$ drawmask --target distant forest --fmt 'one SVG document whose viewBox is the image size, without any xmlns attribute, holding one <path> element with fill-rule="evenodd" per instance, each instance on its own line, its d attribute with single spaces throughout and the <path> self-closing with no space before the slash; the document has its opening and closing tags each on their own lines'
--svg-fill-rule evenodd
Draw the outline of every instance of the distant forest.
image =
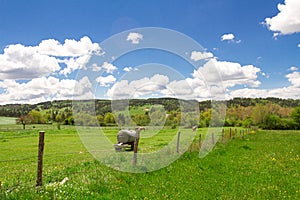
<svg viewBox="0 0 300 200">
<path fill-rule="evenodd" d="M 124 123 L 128 120 L 124 113 L 113 113 L 111 100 L 98 100 L 86 100 L 82 101 L 62 100 L 50 101 L 34 104 L 14 104 L 0 105 L 0 116 L 13 117 L 18 118 L 17 123 L 23 124 L 25 129 L 25 124 L 34 123 L 56 123 L 70 125 L 78 124 L 79 125 L 91 125 L 100 124 L 104 126 L 112 126 L 120 123 Z M 226 113 L 226 118 L 222 120 L 213 122 L 213 125 L 238 126 L 250 127 L 251 126 L 256 126 L 267 129 L 300 129 L 300 100 L 272 98 L 235 98 L 233 99 L 221 102 L 227 104 Z M 188 114 L 184 117 L 187 126 L 192 126 L 196 124 L 200 127 L 212 126 L 211 117 L 214 111 L 211 101 L 204 101 L 200 102 L 179 100 L 174 98 L 150 98 L 148 99 L 135 99 L 114 101 L 113 106 L 127 106 L 128 109 L 135 110 L 130 116 L 137 125 L 147 125 L 150 121 L 149 110 L 144 109 L 148 106 L 149 108 L 153 105 L 161 105 L 167 114 L 166 121 L 166 125 L 174 127 L 178 126 L 183 117 L 181 103 L 185 102 L 187 106 L 187 114 L 190 106 L 190 110 L 195 110 L 194 105 L 199 106 L 200 118 L 197 122 L 191 118 L 194 118 Z M 75 121 L 73 114 L 74 108 L 77 113 L 84 116 L 85 121 Z M 157 118 L 162 117 L 166 117 L 160 115 L 161 109 L 151 110 Z M 91 110 L 95 111 L 96 118 L 85 112 L 87 110 Z"/>
</svg>

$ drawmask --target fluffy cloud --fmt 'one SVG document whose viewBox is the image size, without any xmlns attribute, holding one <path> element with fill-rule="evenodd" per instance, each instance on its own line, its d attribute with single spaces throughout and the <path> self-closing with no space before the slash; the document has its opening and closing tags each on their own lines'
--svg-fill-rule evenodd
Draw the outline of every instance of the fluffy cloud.
<svg viewBox="0 0 300 200">
<path fill-rule="evenodd" d="M 132 44 L 139 44 L 140 41 L 143 40 L 143 35 L 139 33 L 134 32 L 130 32 L 132 33 L 129 33 L 127 37 L 127 41 L 131 41 Z"/>
<path fill-rule="evenodd" d="M 112 74 L 116 69 L 117 71 L 117 67 L 110 63 L 106 62 L 105 62 L 100 66 L 98 66 L 98 65 L 94 63 L 92 66 L 94 68 L 91 70 L 95 71 L 99 71 L 103 70 L 107 73 L 108 73 Z"/>
<path fill-rule="evenodd" d="M 286 75 L 286 79 L 287 77 L 289 81 L 293 86 L 300 87 L 300 73 L 298 72 L 293 72 L 293 73 Z"/>
<path fill-rule="evenodd" d="M 253 98 L 259 97 L 264 98 L 268 97 L 268 91 L 266 90 L 260 89 L 246 88 L 242 88 L 244 89 L 240 89 L 229 92 L 228 97 L 227 95 L 228 99 L 236 97 Z"/>
<path fill-rule="evenodd" d="M 186 80 L 175 80 L 166 85 L 166 88 L 161 91 L 161 93 L 167 96 L 176 98 L 185 99 L 194 99 L 196 98 L 194 94 L 194 90 L 193 89 Z"/>
<path fill-rule="evenodd" d="M 221 36 L 221 41 L 230 40 L 228 41 L 234 40 L 235 36 L 231 33 L 227 34 L 225 34 Z"/>
<path fill-rule="evenodd" d="M 297 71 L 299 69 L 295 66 L 290 67 L 288 70 L 291 71 Z"/>
<path fill-rule="evenodd" d="M 58 61 L 54 58 L 47 55 L 43 55 L 38 52 L 36 47 L 27 47 L 20 44 L 10 45 L 5 48 L 3 54 L 0 54 L 0 79 L 27 79 L 36 78 L 48 75 L 55 72 L 59 70 L 60 68 Z"/>
<path fill-rule="evenodd" d="M 63 44 L 61 44 L 57 41 L 53 39 L 43 40 L 38 46 L 38 52 L 40 52 L 40 54 L 43 54 L 51 56 L 70 57 L 76 57 L 84 55 L 93 54 L 101 54 L 101 49 L 98 43 L 92 43 L 92 42 L 89 37 L 85 36 L 78 41 L 71 39 L 66 39 Z"/>
<path fill-rule="evenodd" d="M 227 34 L 225 34 L 221 36 L 221 41 L 226 41 L 233 42 L 238 44 L 242 41 L 240 40 L 235 40 L 235 35 L 231 33 Z"/>
<path fill-rule="evenodd" d="M 78 81 L 69 79 L 64 79 L 60 80 L 54 77 L 42 77 L 40 78 L 35 78 L 27 82 L 23 83 L 19 83 L 14 80 L 5 80 L 0 82 L 0 87 L 3 91 L 0 95 L 0 104 L 13 103 L 36 103 L 44 101 L 53 100 L 53 98 L 58 99 L 86 98 L 86 97 L 90 98 L 93 96 L 91 92 L 91 84 L 88 78 L 84 77 Z"/>
<path fill-rule="evenodd" d="M 192 73 L 192 77 L 190 77 L 180 80 L 169 81 L 167 76 L 158 74 L 151 77 L 147 77 L 129 82 L 128 80 L 123 80 L 114 84 L 111 89 L 108 89 L 107 96 L 113 99 L 131 98 L 135 98 L 151 94 L 159 94 L 164 96 L 173 97 L 184 99 L 192 99 L 203 100 L 212 98 L 217 99 L 224 99 L 226 95 L 225 92 L 231 88 L 238 85 L 246 85 L 252 87 L 257 87 L 261 83 L 257 80 L 260 69 L 252 65 L 248 65 L 242 66 L 238 63 L 219 61 L 213 57 L 197 70 Z"/>
<path fill-rule="evenodd" d="M 200 73 L 203 76 L 208 85 L 212 84 L 216 84 L 222 82 L 222 83 L 225 88 L 232 87 L 236 85 L 248 85 L 252 87 L 257 87 L 260 83 L 257 79 L 257 73 L 260 72 L 260 69 L 252 65 L 248 65 L 242 66 L 238 63 L 229 62 L 223 61 L 219 61 L 215 59 L 211 59 L 206 63 L 196 71 L 194 71 L 193 76 L 194 78 L 198 78 Z"/>
<path fill-rule="evenodd" d="M 110 63 L 104 62 L 102 66 L 100 67 L 105 70 L 106 73 L 113 73 L 116 69 L 117 71 L 117 67 L 113 65 Z"/>
<path fill-rule="evenodd" d="M 298 0 L 285 0 L 285 4 L 278 4 L 277 7 L 279 11 L 279 13 L 275 16 L 270 18 L 266 18 L 264 22 L 268 27 L 270 31 L 276 32 L 275 35 L 279 33 L 284 35 L 286 34 L 290 34 L 300 32 L 300 11 L 299 13 L 300 7 L 300 1 Z"/>
<path fill-rule="evenodd" d="M 126 67 L 122 69 L 124 70 L 122 71 L 128 72 L 133 71 L 137 71 L 139 69 L 131 67 Z"/>
<path fill-rule="evenodd" d="M 77 69 L 85 68 L 85 66 L 88 62 L 92 54 L 101 54 L 101 47 L 96 43 L 92 43 L 90 39 L 85 36 L 78 41 L 72 40 L 65 40 L 65 44 L 61 44 L 57 41 L 53 39 L 44 40 L 37 46 L 25 46 L 20 44 L 10 45 L 5 48 L 3 54 L 0 54 L 0 79 L 30 80 L 31 79 L 50 75 L 59 71 L 60 74 L 66 75 Z M 62 65 L 61 64 L 67 65 L 64 69 L 61 69 Z"/>
<path fill-rule="evenodd" d="M 169 81 L 168 77 L 164 75 L 157 74 L 153 76 L 149 78 L 150 77 L 145 77 L 141 79 L 132 81 L 130 82 L 127 80 L 122 80 L 114 84 L 108 91 L 106 95 L 112 99 L 119 99 L 134 98 L 143 96 L 154 92 L 158 92 L 165 89 Z"/>
<path fill-rule="evenodd" d="M 194 61 L 204 60 L 206 59 L 213 58 L 213 54 L 210 52 L 202 52 L 204 53 L 200 52 L 194 51 L 191 53 L 190 59 L 192 59 Z"/>
<path fill-rule="evenodd" d="M 260 97 L 264 98 L 268 97 L 287 98 L 300 99 L 300 73 L 298 72 L 295 72 L 288 74 L 285 76 L 291 84 L 290 86 L 281 88 L 268 89 L 250 89 L 248 88 L 240 89 L 229 92 L 228 97 L 228 98 L 239 97 L 246 97 L 253 98 Z"/>
<path fill-rule="evenodd" d="M 109 75 L 105 77 L 101 76 L 96 78 L 96 83 L 97 81 L 100 85 L 101 86 L 108 87 L 108 86 L 116 81 L 116 78 L 113 76 L 111 75 Z"/>
<path fill-rule="evenodd" d="M 60 59 L 60 63 L 65 63 L 67 67 L 61 70 L 60 71 L 59 73 L 64 75 L 66 76 L 72 72 L 78 69 L 86 69 L 86 65 L 89 61 L 91 57 L 91 55 L 81 55 L 83 56 L 76 57 L 72 57 L 67 59 L 61 60 Z"/>
<path fill-rule="evenodd" d="M 283 98 L 287 98 L 300 99 L 300 87 L 290 86 L 288 87 L 278 88 L 272 89 L 266 90 L 268 89 L 252 89 L 248 88 L 240 89 L 229 92 L 228 96 L 227 97 L 228 99 L 236 97 L 253 98 L 259 98 L 257 97 L 264 98 L 270 97 Z"/>
</svg>

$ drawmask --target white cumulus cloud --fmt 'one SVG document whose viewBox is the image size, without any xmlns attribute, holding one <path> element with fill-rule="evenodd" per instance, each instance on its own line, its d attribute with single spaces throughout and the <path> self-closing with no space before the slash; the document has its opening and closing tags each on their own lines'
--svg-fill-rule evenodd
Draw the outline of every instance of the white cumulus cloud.
<svg viewBox="0 0 300 200">
<path fill-rule="evenodd" d="M 205 60 L 211 58 L 213 58 L 213 54 L 210 52 L 204 52 L 192 51 L 190 58 L 191 59 L 194 61 Z"/>
<path fill-rule="evenodd" d="M 256 87 L 260 85 L 260 83 L 257 79 L 257 73 L 260 72 L 260 69 L 252 65 L 248 65 L 242 66 L 238 63 L 223 61 L 219 61 L 215 59 L 211 59 L 206 63 L 196 71 L 195 70 L 192 77 L 197 78 L 200 74 L 204 77 L 207 82 L 207 84 L 213 84 L 217 83 L 222 82 L 225 88 L 232 87 L 236 85 L 247 85 L 252 87 Z"/>
<path fill-rule="evenodd" d="M 132 67 L 127 67 L 123 68 L 123 71 L 128 72 L 132 71 L 136 71 L 139 69 Z"/>
<path fill-rule="evenodd" d="M 99 44 L 90 42 L 92 41 L 86 36 L 77 41 L 67 39 L 64 44 L 61 44 L 57 41 L 53 39 L 43 40 L 38 46 L 25 46 L 21 44 L 8 45 L 4 50 L 4 54 L 0 54 L 0 80 L 6 79 L 27 80 L 44 76 L 48 76 L 57 72 L 66 75 L 78 69 L 84 69 L 92 54 L 96 54 L 100 55 L 102 53 Z M 62 64 L 66 64 L 64 68 Z"/>
<path fill-rule="evenodd" d="M 234 34 L 230 33 L 226 34 L 225 34 L 221 36 L 221 41 L 225 41 L 232 42 L 237 44 L 241 43 L 241 40 L 237 40 L 234 38 L 236 38 Z"/>
<path fill-rule="evenodd" d="M 294 72 L 290 74 L 289 74 L 286 75 L 286 79 L 287 77 L 289 81 L 293 86 L 300 87 L 300 73 L 298 72 Z"/>
<path fill-rule="evenodd" d="M 143 35 L 139 33 L 135 32 L 130 32 L 132 33 L 129 33 L 126 40 L 129 41 L 131 41 L 132 44 L 139 44 L 140 41 L 143 40 Z"/>
<path fill-rule="evenodd" d="M 295 66 L 290 67 L 288 70 L 291 71 L 297 71 L 299 69 Z"/>
<path fill-rule="evenodd" d="M 157 74 L 151 77 L 147 77 L 129 82 L 128 80 L 122 80 L 114 84 L 108 91 L 106 95 L 112 99 L 118 99 L 135 98 L 143 96 L 149 94 L 157 92 L 159 92 L 167 87 L 165 86 L 169 83 L 169 79 L 166 75 Z"/>
<path fill-rule="evenodd" d="M 96 78 L 96 82 L 97 82 L 101 85 L 99 86 L 103 86 L 108 87 L 108 86 L 116 81 L 116 78 L 114 76 L 110 75 L 106 76 L 100 76 Z"/>
<path fill-rule="evenodd" d="M 104 69 L 106 73 L 113 73 L 116 69 L 117 71 L 117 67 L 110 63 L 106 62 L 104 62 L 102 66 L 100 67 Z"/>
<path fill-rule="evenodd" d="M 42 76 L 46 76 L 59 70 L 60 68 L 58 61 L 53 57 L 46 55 L 41 54 L 38 52 L 36 47 L 30 47 L 32 46 L 27 47 L 20 44 L 10 45 L 5 48 L 3 54 L 0 54 L 0 79 L 26 79 L 37 78 Z"/>
<path fill-rule="evenodd" d="M 295 72 L 288 74 L 285 76 L 291 84 L 290 86 L 280 88 L 266 89 L 260 89 L 246 88 L 230 91 L 228 95 L 228 98 L 239 97 L 243 97 L 256 98 L 260 97 L 264 98 L 269 97 L 283 98 L 287 98 L 300 99 L 300 73 L 298 72 Z"/>
<path fill-rule="evenodd" d="M 62 44 L 56 40 L 52 39 L 44 40 L 38 45 L 38 51 L 42 54 L 48 55 L 51 56 L 70 57 L 74 57 L 91 54 L 102 54 L 100 45 L 92 42 L 89 37 L 85 36 L 78 41 L 77 41 L 73 39 L 66 39 L 63 44 Z"/>
<path fill-rule="evenodd" d="M 235 37 L 234 34 L 230 33 L 226 34 L 225 34 L 221 36 L 221 41 L 227 41 L 225 40 L 229 41 L 227 40 L 231 41 L 234 40 Z"/>
<path fill-rule="evenodd" d="M 35 103 L 57 99 L 61 99 L 84 98 L 88 97 L 90 98 L 93 96 L 91 92 L 91 84 L 88 78 L 84 77 L 78 81 L 70 79 L 64 79 L 60 80 L 57 78 L 49 76 L 51 77 L 45 77 L 35 78 L 27 82 L 20 83 L 14 80 L 8 80 L 0 81 L 0 88 L 4 91 L 0 95 L 0 104 L 15 103 Z"/>
<path fill-rule="evenodd" d="M 283 34 L 281 35 L 291 34 L 295 33 L 300 32 L 300 11 L 299 13 L 300 7 L 300 1 L 298 0 L 285 0 L 283 4 L 278 4 L 277 7 L 279 11 L 279 12 L 276 16 L 265 18 L 264 24 L 266 24 L 269 29 L 270 30 L 274 32 L 278 35 L 278 33 Z"/>
<path fill-rule="evenodd" d="M 107 73 L 108 73 L 112 74 L 116 69 L 117 71 L 117 67 L 112 64 L 105 61 L 101 66 L 98 66 L 95 62 L 92 66 L 92 70 L 95 71 L 99 71 L 103 70 Z"/>
</svg>

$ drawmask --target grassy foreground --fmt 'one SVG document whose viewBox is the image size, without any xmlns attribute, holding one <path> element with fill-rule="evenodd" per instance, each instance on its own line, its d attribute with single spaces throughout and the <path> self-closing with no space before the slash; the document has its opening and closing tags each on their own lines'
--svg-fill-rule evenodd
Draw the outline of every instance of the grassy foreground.
<svg viewBox="0 0 300 200">
<path fill-rule="evenodd" d="M 43 127 L 38 127 L 27 131 L 19 130 L 0 132 L 0 199 L 300 199 L 300 193 L 300 131 L 259 131 L 254 134 L 246 135 L 244 139 L 240 138 L 233 139 L 226 144 L 220 143 L 203 159 L 199 159 L 197 151 L 187 152 L 179 159 L 167 167 L 154 172 L 135 174 L 120 172 L 107 167 L 98 162 L 86 151 L 73 127 L 64 127 L 60 130 L 50 129 L 46 131 L 45 145 L 43 187 L 35 189 L 38 134 L 38 129 Z M 66 177 L 70 180 L 63 185 L 57 184 Z"/>
</svg>

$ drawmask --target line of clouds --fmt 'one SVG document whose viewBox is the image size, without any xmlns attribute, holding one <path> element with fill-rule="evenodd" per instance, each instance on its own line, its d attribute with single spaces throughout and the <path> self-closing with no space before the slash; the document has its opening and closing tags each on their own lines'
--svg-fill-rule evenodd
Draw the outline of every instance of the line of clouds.
<svg viewBox="0 0 300 200">
<path fill-rule="evenodd" d="M 65 40 L 63 44 L 60 43 L 56 40 L 52 39 L 44 40 L 37 46 L 26 46 L 19 44 L 8 45 L 4 50 L 4 54 L 0 54 L 0 79 L 28 80 L 58 73 L 66 76 L 76 70 L 85 68 L 92 54 L 101 54 L 103 53 L 99 44 L 92 42 L 89 37 L 85 36 L 78 41 L 69 39 Z M 62 68 L 63 65 L 66 66 Z"/>
<path fill-rule="evenodd" d="M 35 103 L 62 99 L 89 99 L 94 97 L 94 96 L 91 90 L 91 83 L 88 77 L 84 77 L 79 80 L 67 79 L 59 79 L 55 77 L 49 76 L 51 77 L 45 77 L 35 78 L 27 82 L 21 83 L 16 82 L 18 81 L 6 79 L 6 80 L 0 81 L 0 88 L 6 92 L 0 94 L 1 100 L 1 104 L 16 103 Z"/>
<path fill-rule="evenodd" d="M 193 61 L 206 60 L 205 64 L 193 72 L 190 77 L 187 77 L 182 80 L 176 80 L 170 81 L 170 78 L 166 75 L 157 74 L 150 77 L 145 77 L 138 80 L 131 81 L 125 80 L 119 80 L 110 88 L 106 94 L 106 96 L 112 99 L 135 98 L 159 92 L 160 94 L 164 96 L 188 99 L 199 99 L 197 100 L 209 99 L 216 96 L 226 96 L 225 91 L 237 85 L 245 85 L 251 87 L 257 87 L 261 84 L 258 80 L 258 75 L 261 71 L 260 69 L 252 65 L 247 65 L 243 66 L 238 63 L 222 61 L 217 60 L 211 52 L 204 52 L 192 51 L 189 58 Z"/>
<path fill-rule="evenodd" d="M 221 98 L 244 97 L 263 97 L 272 96 L 284 98 L 286 96 L 290 98 L 299 98 L 300 82 L 300 75 L 296 66 L 293 66 L 287 70 L 293 71 L 285 76 L 292 85 L 288 87 L 267 90 L 256 88 L 261 84 L 257 77 L 259 73 L 264 74 L 261 69 L 252 65 L 244 65 L 234 62 L 220 61 L 210 52 L 205 52 L 193 51 L 187 54 L 192 62 L 205 61 L 205 63 L 192 73 L 191 76 L 181 80 L 176 80 L 170 81 L 169 77 L 165 75 L 159 74 L 154 75 L 129 82 L 128 80 L 117 80 L 113 74 L 118 68 L 111 63 L 104 62 L 100 65 L 92 64 L 92 71 L 97 72 L 102 70 L 109 75 L 105 76 L 103 75 L 99 76 L 94 80 L 89 80 L 88 76 L 78 80 L 53 77 L 58 74 L 67 76 L 69 74 L 79 69 L 86 69 L 86 65 L 89 61 L 92 54 L 102 55 L 104 53 L 98 43 L 94 43 L 86 36 L 77 41 L 68 39 L 62 44 L 53 39 L 43 40 L 38 46 L 25 46 L 20 44 L 10 45 L 5 48 L 3 54 L 0 54 L 0 75 L 1 103 L 38 102 L 56 99 L 85 98 L 93 98 L 91 87 L 91 81 L 95 81 L 101 86 L 108 88 L 106 95 L 111 99 L 128 98 L 136 98 L 151 94 L 155 94 L 159 93 L 165 96 L 189 99 L 196 99 L 201 100 L 210 99 L 220 95 Z M 134 44 L 138 44 L 143 39 L 143 35 L 139 33 L 129 33 L 126 40 Z M 224 34 L 221 38 L 222 41 L 232 41 L 239 44 L 240 40 L 236 41 L 234 34 Z M 131 67 L 126 67 L 122 70 L 127 73 L 138 70 L 137 68 Z M 232 90 L 232 87 L 243 85 L 248 88 Z M 16 80 L 28 80 L 21 83 Z M 215 96 L 211 96 L 213 91 Z"/>
</svg>

